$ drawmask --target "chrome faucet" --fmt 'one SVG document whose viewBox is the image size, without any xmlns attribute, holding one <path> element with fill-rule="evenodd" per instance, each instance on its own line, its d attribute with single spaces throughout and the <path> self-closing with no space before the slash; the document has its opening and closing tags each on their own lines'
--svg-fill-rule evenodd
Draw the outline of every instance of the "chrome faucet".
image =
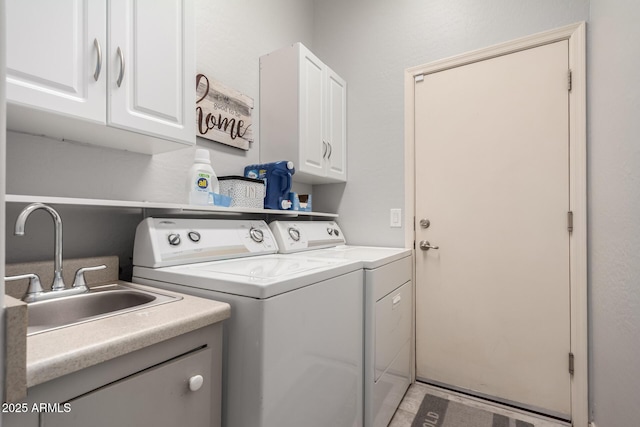
<svg viewBox="0 0 640 427">
<path fill-rule="evenodd" d="M 27 274 L 9 277 L 5 277 L 5 280 L 12 280 L 29 279 L 29 285 L 27 291 L 22 300 L 26 302 L 33 302 L 88 292 L 89 290 L 85 281 L 84 272 L 105 269 L 107 265 L 101 265 L 93 267 L 86 267 L 78 269 L 72 287 L 67 289 L 64 282 L 62 272 L 62 221 L 60 216 L 56 210 L 46 204 L 40 203 L 33 203 L 24 208 L 17 218 L 15 225 L 14 234 L 18 236 L 23 236 L 25 232 L 25 223 L 30 214 L 36 210 L 41 209 L 45 210 L 52 216 L 55 226 L 54 234 L 55 244 L 54 273 L 54 277 L 50 292 L 45 291 L 41 286 L 39 278 L 36 274 Z"/>
<path fill-rule="evenodd" d="M 60 216 L 56 210 L 46 204 L 40 203 L 32 203 L 23 209 L 16 220 L 14 234 L 17 236 L 23 236 L 25 232 L 25 223 L 30 214 L 36 210 L 41 209 L 46 210 L 52 217 L 55 225 L 54 234 L 55 245 L 54 250 L 54 276 L 51 290 L 56 291 L 65 289 L 65 285 L 62 274 L 62 221 Z"/>
</svg>

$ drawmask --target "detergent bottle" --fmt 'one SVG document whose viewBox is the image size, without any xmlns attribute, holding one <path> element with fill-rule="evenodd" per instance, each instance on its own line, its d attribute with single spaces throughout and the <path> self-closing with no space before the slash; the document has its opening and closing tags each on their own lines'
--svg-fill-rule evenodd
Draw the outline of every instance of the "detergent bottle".
<svg viewBox="0 0 640 427">
<path fill-rule="evenodd" d="M 188 173 L 187 185 L 188 199 L 188 204 L 201 205 L 208 205 L 211 197 L 210 193 L 219 193 L 219 184 L 216 175 L 211 166 L 210 155 L 209 151 L 205 149 L 196 149 L 195 154 L 194 163 L 191 167 Z"/>
<path fill-rule="evenodd" d="M 279 161 L 270 163 L 250 165 L 245 167 L 244 172 L 244 176 L 250 178 L 264 180 L 266 189 L 264 204 L 264 209 L 288 209 L 292 206 L 288 198 L 292 183 L 292 177 L 295 172 L 294 164 L 290 161 Z"/>
</svg>

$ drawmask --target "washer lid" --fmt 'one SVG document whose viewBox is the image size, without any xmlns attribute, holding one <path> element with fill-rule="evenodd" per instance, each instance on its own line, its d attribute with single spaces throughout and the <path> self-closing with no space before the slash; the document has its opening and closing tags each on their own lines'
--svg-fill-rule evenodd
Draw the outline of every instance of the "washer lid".
<svg viewBox="0 0 640 427">
<path fill-rule="evenodd" d="M 330 248 L 310 251 L 300 254 L 300 256 L 310 256 L 328 259 L 337 259 L 362 261 L 365 269 L 374 269 L 391 262 L 407 257 L 411 255 L 411 250 L 403 248 L 376 247 L 362 246 L 355 246 L 343 245 Z"/>
<path fill-rule="evenodd" d="M 266 255 L 254 257 L 151 269 L 140 267 L 134 267 L 134 277 L 150 279 L 209 290 L 262 299 L 267 298 L 354 271 L 362 269 L 362 262 L 340 259 L 327 259 L 294 255 Z"/>
</svg>

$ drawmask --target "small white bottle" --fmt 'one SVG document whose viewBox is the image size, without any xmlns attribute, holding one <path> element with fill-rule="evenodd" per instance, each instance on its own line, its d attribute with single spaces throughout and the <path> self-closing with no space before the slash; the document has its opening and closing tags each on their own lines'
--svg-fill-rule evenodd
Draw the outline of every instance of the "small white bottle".
<svg viewBox="0 0 640 427">
<path fill-rule="evenodd" d="M 208 205 L 210 201 L 210 193 L 219 193 L 219 185 L 217 177 L 211 166 L 210 155 L 209 151 L 205 149 L 196 149 L 195 154 L 195 160 L 193 165 L 188 172 L 187 186 L 188 196 L 188 203 L 195 205 Z"/>
</svg>

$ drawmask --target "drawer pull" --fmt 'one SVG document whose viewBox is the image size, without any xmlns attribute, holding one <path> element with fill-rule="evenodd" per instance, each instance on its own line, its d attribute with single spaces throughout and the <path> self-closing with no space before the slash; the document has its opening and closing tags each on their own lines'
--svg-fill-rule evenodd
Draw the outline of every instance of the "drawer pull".
<svg viewBox="0 0 640 427">
<path fill-rule="evenodd" d="M 120 47 L 117 48 L 117 53 L 120 60 L 120 72 L 116 83 L 118 87 L 121 87 L 122 82 L 124 77 L 125 69 L 125 59 L 122 51 Z"/>
<path fill-rule="evenodd" d="M 400 294 L 394 296 L 392 300 L 392 307 L 395 309 L 397 305 L 401 302 L 401 298 L 402 299 Z"/>
<path fill-rule="evenodd" d="M 97 61 L 94 76 L 95 81 L 98 81 L 101 72 L 102 62 L 102 56 L 101 47 L 99 42 L 96 37 L 94 40 L 94 45 L 96 49 L 97 55 Z"/>
<path fill-rule="evenodd" d="M 194 392 L 199 390 L 202 386 L 204 381 L 202 375 L 195 375 L 189 379 L 189 389 Z"/>
</svg>

